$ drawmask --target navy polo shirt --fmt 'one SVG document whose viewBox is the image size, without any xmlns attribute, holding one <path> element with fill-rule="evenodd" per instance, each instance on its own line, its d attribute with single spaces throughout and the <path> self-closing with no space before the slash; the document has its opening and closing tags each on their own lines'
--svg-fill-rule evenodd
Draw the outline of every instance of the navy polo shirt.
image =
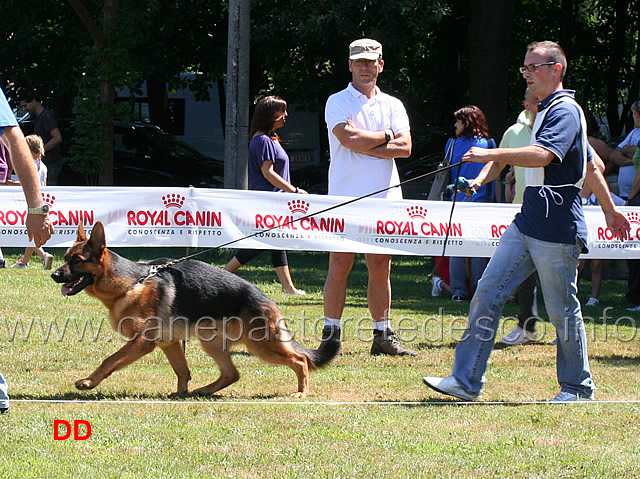
<svg viewBox="0 0 640 479">
<path fill-rule="evenodd" d="M 582 110 L 577 104 L 562 100 L 563 97 L 574 99 L 575 92 L 568 90 L 561 90 L 545 98 L 539 105 L 539 114 L 545 112 L 540 128 L 533 132 L 532 144 L 543 148 L 553 153 L 555 157 L 550 164 L 544 167 L 543 186 L 527 186 L 524 194 L 524 198 L 521 212 L 516 215 L 515 221 L 521 233 L 539 240 L 557 243 L 575 244 L 579 238 L 583 244 L 587 244 L 587 230 L 580 195 L 583 180 L 586 174 L 584 159 L 587 155 L 587 161 L 592 161 L 591 149 L 586 146 L 583 135 L 587 135 L 581 122 Z"/>
</svg>

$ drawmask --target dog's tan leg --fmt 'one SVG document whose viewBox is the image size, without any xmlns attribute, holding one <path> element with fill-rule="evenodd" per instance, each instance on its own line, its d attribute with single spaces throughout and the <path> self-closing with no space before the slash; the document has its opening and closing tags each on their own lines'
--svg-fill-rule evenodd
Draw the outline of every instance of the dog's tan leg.
<svg viewBox="0 0 640 479">
<path fill-rule="evenodd" d="M 309 370 L 306 356 L 299 355 L 301 356 L 298 358 L 291 358 L 289 362 L 286 365 L 293 369 L 298 379 L 298 392 L 291 394 L 292 397 L 297 398 L 303 398 L 308 396 L 310 391 L 309 378 Z"/>
<path fill-rule="evenodd" d="M 298 379 L 298 391 L 290 396 L 297 398 L 307 397 L 310 391 L 308 358 L 292 349 L 291 343 L 285 343 L 274 338 L 268 341 L 262 341 L 256 342 L 246 341 L 247 348 L 250 353 L 269 363 L 287 366 L 291 368 L 295 373 Z"/>
<path fill-rule="evenodd" d="M 143 356 L 154 350 L 156 343 L 144 340 L 141 336 L 128 343 L 115 353 L 103 361 L 103 362 L 91 375 L 84 379 L 77 380 L 75 384 L 76 388 L 81 390 L 92 389 L 114 372 L 134 362 Z"/>
<path fill-rule="evenodd" d="M 192 391 L 193 394 L 200 395 L 210 395 L 232 384 L 238 380 L 240 376 L 238 371 L 233 363 L 231 359 L 230 351 L 224 349 L 223 344 L 221 340 L 216 340 L 212 341 L 201 341 L 201 345 L 206 353 L 215 360 L 219 367 L 220 371 L 220 376 L 217 380 L 210 384 Z"/>
<path fill-rule="evenodd" d="M 174 394 L 182 394 L 188 392 L 188 382 L 191 378 L 190 372 L 187 363 L 183 348 L 179 341 L 168 343 L 160 343 L 158 344 L 162 349 L 178 378 L 177 392 Z"/>
</svg>

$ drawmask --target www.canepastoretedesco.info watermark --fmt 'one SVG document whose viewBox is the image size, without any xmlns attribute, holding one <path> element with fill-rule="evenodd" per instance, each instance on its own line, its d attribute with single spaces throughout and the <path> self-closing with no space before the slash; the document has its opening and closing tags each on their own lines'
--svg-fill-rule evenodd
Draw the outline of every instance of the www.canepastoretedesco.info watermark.
<svg viewBox="0 0 640 479">
<path fill-rule="evenodd" d="M 139 318 L 129 317 L 121 318 L 114 329 L 106 318 L 85 320 L 74 317 L 48 320 L 40 318 L 25 319 L 13 318 L 0 318 L 0 342 L 92 342 L 118 340 L 128 342 L 141 339 L 154 342 L 184 340 L 214 341 L 222 339 L 226 343 L 238 342 L 246 334 L 251 341 L 263 341 L 273 339 L 271 335 L 276 335 L 276 339 L 287 341 L 294 339 L 300 343 L 319 342 L 322 338 L 324 318 L 310 318 L 303 314 L 299 317 L 282 318 L 275 329 L 268 326 L 266 318 L 258 317 L 242 320 L 236 317 L 228 317 L 217 319 L 202 317 L 196 320 L 187 320 L 182 317 L 174 317 L 162 320 L 157 317 Z M 440 308 L 439 315 L 420 318 L 401 317 L 392 319 L 391 323 L 396 336 L 404 342 L 419 342 L 436 343 L 465 341 L 470 337 L 467 328 L 468 318 L 446 316 L 444 308 Z M 588 340 L 604 342 L 611 341 L 630 342 L 640 338 L 638 331 L 639 319 L 626 315 L 614 317 L 610 314 L 613 308 L 606 308 L 600 317 L 583 316 L 583 320 Z M 345 318 L 341 321 L 341 341 L 371 342 L 373 335 L 371 317 Z M 495 333 L 487 318 L 480 318 L 478 326 L 478 339 L 482 341 L 493 341 L 509 333 L 519 323 L 516 317 L 502 317 Z M 557 334 L 555 326 L 546 321 L 536 321 L 536 341 L 553 340 L 557 335 L 560 340 L 575 338 L 576 325 L 566 319 Z"/>
</svg>

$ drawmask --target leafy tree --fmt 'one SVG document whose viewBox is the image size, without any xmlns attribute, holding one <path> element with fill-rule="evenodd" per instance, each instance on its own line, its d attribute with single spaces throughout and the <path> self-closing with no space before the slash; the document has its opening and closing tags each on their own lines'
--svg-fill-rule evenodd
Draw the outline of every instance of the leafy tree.
<svg viewBox="0 0 640 479">
<path fill-rule="evenodd" d="M 357 38 L 366 37 L 374 38 L 382 42 L 385 70 L 378 79 L 382 89 L 402 99 L 412 120 L 412 128 L 431 134 L 430 125 L 438 121 L 440 95 L 434 93 L 439 76 L 451 73 L 437 65 L 438 50 L 433 33 L 449 11 L 446 2 L 430 0 L 397 0 L 393 2 L 382 0 L 346 0 L 338 2 L 327 0 L 306 1 L 292 0 L 257 0 L 252 3 L 251 72 L 252 92 L 256 97 L 274 91 L 293 103 L 304 106 L 309 110 L 319 112 L 319 121 L 324 129 L 323 115 L 324 105 L 329 95 L 346 87 L 351 78 L 347 65 L 348 45 Z M 424 135 L 414 135 L 417 141 Z"/>
<path fill-rule="evenodd" d="M 640 58 L 640 39 L 637 26 L 640 19 L 640 0 L 564 0 L 559 3 L 553 0 L 521 0 L 516 9 L 513 50 L 518 54 L 512 58 L 511 72 L 521 64 L 526 45 L 532 41 L 547 39 L 559 42 L 567 54 L 569 65 L 564 83 L 566 88 L 575 89 L 578 100 L 596 123 L 606 121 L 610 136 L 620 135 L 625 124 L 631 128 L 629 110 L 631 102 L 640 95 L 640 73 L 638 62 Z M 513 112 L 520 109 L 520 101 L 524 88 L 521 80 L 511 83 L 510 95 Z"/>
<path fill-rule="evenodd" d="M 18 90 L 32 88 L 37 90 L 44 104 L 53 109 L 59 117 L 68 117 L 71 113 L 72 100 L 75 96 L 79 77 L 78 66 L 83 63 L 82 48 L 91 42 L 81 29 L 77 19 L 66 0 L 49 0 L 45 2 L 30 0 L 3 0 L 0 6 L 0 34 L 2 38 L 0 45 L 0 79 L 7 95 L 15 98 Z"/>
<path fill-rule="evenodd" d="M 408 109 L 414 134 L 414 155 L 441 150 L 445 139 L 451 132 L 453 111 L 467 103 L 477 103 L 488 115 L 493 137 L 514 121 L 520 109 L 525 85 L 518 71 L 528 42 L 544 39 L 557 40 L 566 50 L 570 64 L 565 86 L 577 90 L 578 99 L 595 118 L 606 118 L 612 136 L 619 134 L 628 123 L 630 102 L 640 94 L 639 35 L 640 0 L 397 0 L 393 2 L 382 0 L 252 0 L 251 94 L 254 99 L 271 91 L 318 114 L 318 121 L 324 130 L 323 113 L 326 97 L 348 84 L 347 47 L 352 40 L 366 36 L 378 39 L 384 47 L 385 71 L 380 77 L 380 87 L 402 99 Z M 4 0 L 0 6 L 0 31 L 6 40 L 0 44 L 0 81 L 14 83 L 14 89 L 32 86 L 45 93 L 45 101 L 60 116 L 69 116 L 72 110 L 98 124 L 110 124 L 110 111 L 102 112 L 96 104 L 100 82 L 137 91 L 146 79 L 153 123 L 165 125 L 167 91 L 187 85 L 204 99 L 211 83 L 222 78 L 226 69 L 227 7 L 226 0 L 112 0 L 120 3 L 111 31 L 107 32 L 108 48 L 100 48 L 70 6 L 72 1 L 81 2 L 104 32 L 104 0 Z M 110 144 L 96 140 L 96 130 L 83 121 L 76 154 L 77 164 L 88 163 L 91 172 Z M 198 73 L 190 83 L 180 74 L 186 71 Z"/>
</svg>

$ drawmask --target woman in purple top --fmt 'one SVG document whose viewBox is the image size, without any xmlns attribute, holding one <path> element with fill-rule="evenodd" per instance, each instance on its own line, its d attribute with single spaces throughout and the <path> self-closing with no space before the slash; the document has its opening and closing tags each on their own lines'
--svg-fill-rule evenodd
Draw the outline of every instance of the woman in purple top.
<svg viewBox="0 0 640 479">
<path fill-rule="evenodd" d="M 250 190 L 308 194 L 306 191 L 293 186 L 290 182 L 289 163 L 289 157 L 281 145 L 276 130 L 284 126 L 288 114 L 286 101 L 276 96 L 267 96 L 260 100 L 255 108 L 250 128 L 250 139 L 248 165 L 248 182 Z M 272 262 L 284 292 L 290 294 L 306 294 L 303 290 L 296 289 L 292 281 L 288 265 L 286 251 L 272 250 Z M 264 250 L 240 249 L 223 269 L 233 272 L 260 254 Z"/>
</svg>

